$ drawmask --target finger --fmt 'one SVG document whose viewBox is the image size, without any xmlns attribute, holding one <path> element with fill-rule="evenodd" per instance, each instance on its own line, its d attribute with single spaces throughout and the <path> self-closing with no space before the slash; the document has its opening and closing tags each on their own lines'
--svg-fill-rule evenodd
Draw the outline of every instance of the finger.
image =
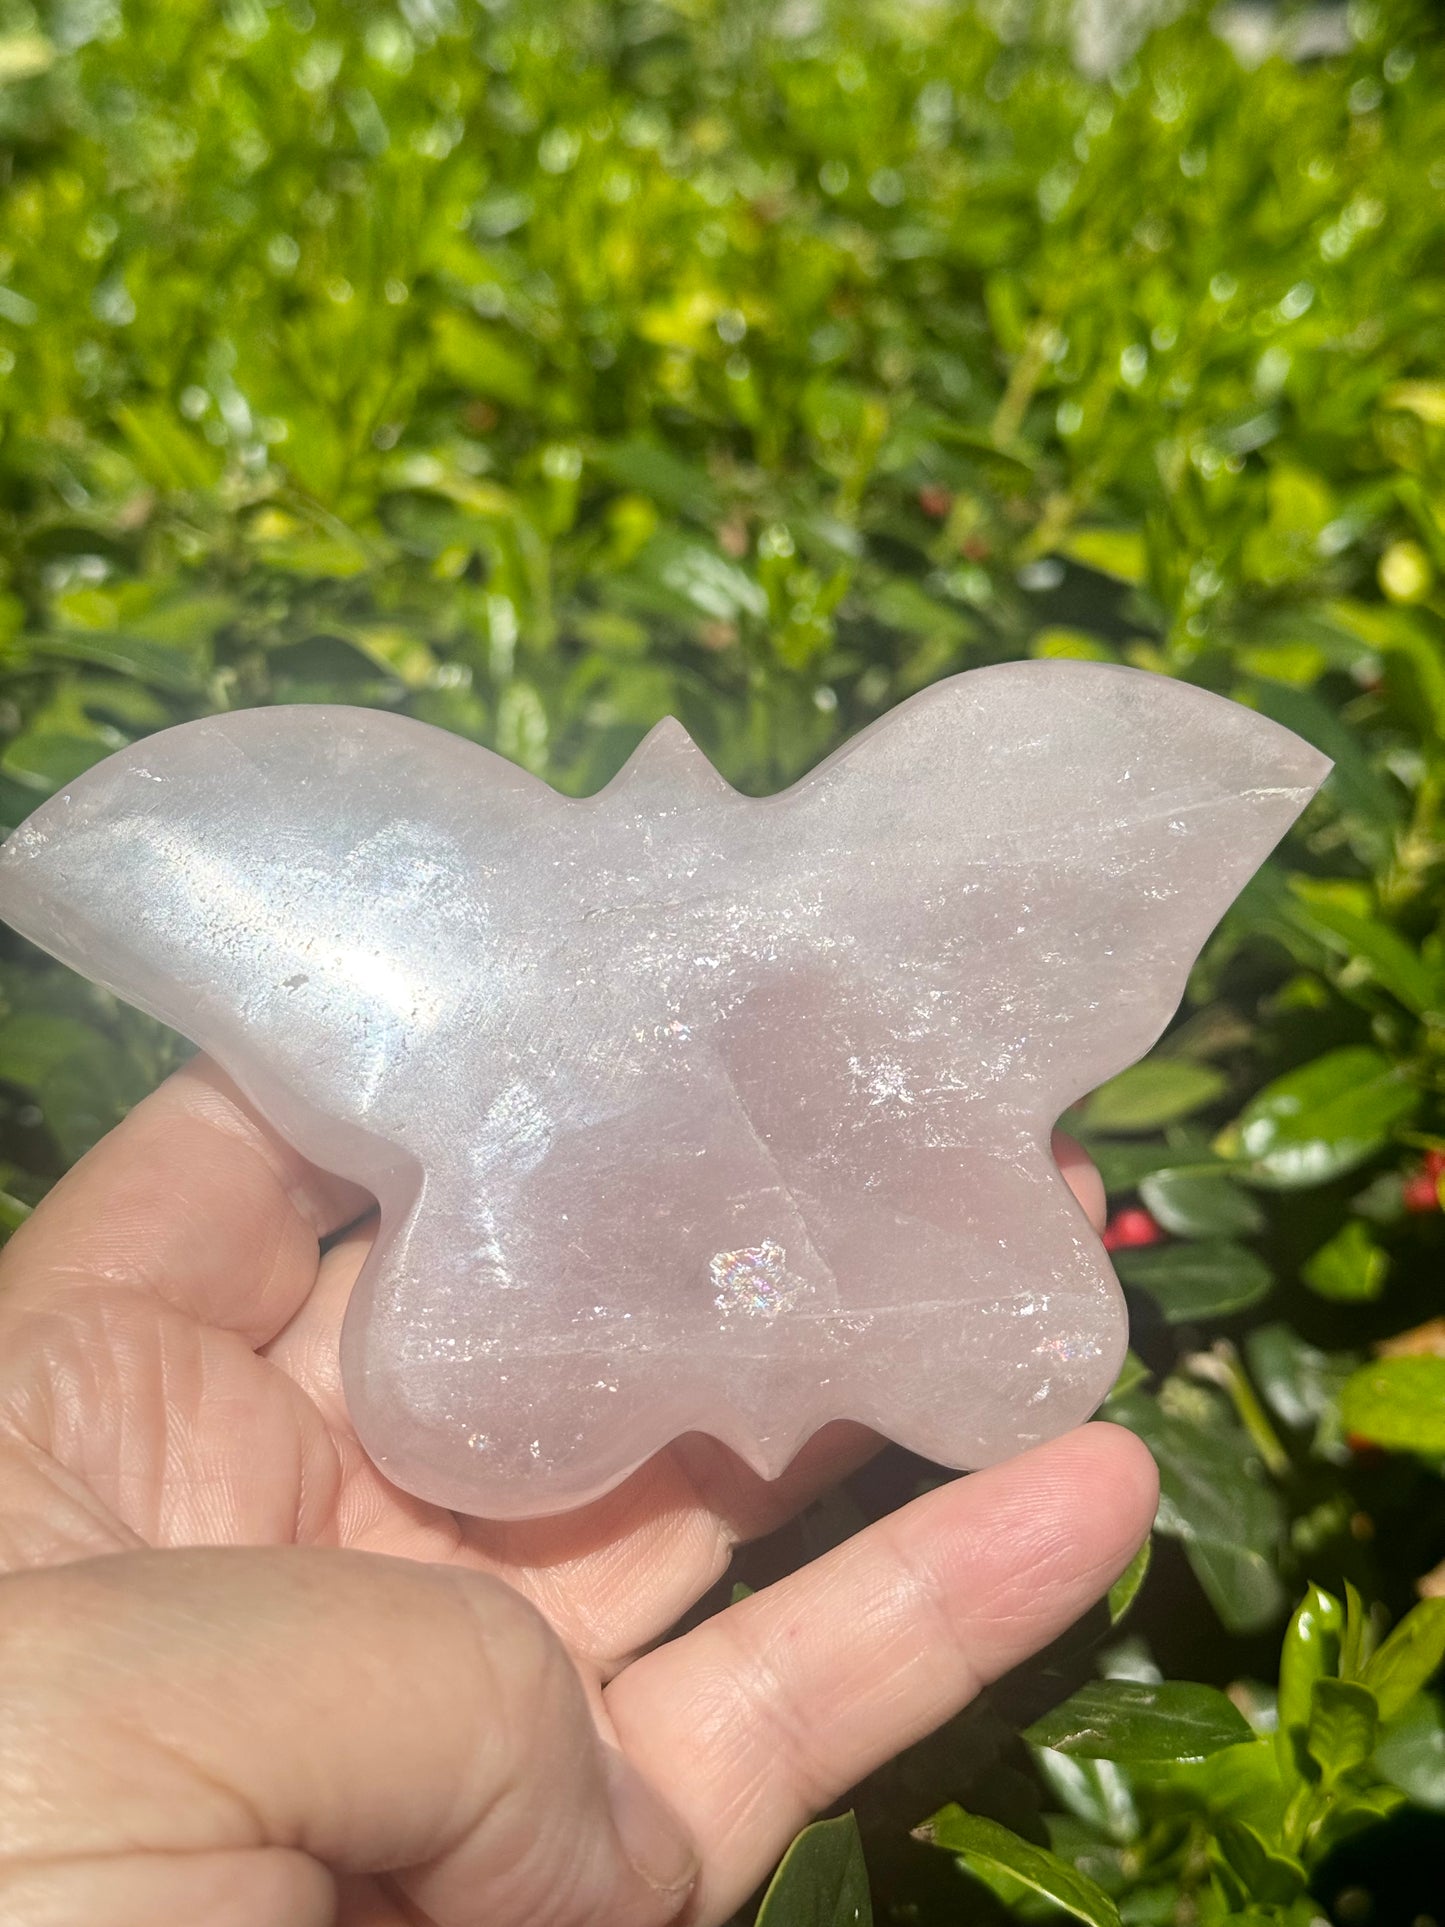
<svg viewBox="0 0 1445 1927">
<path fill-rule="evenodd" d="M 141 1103 L 58 1184 L 7 1247 L 0 1265 L 7 1310 L 16 1311 L 98 1282 L 161 1298 L 204 1323 L 233 1330 L 257 1345 L 269 1338 L 291 1317 L 314 1283 L 319 1242 L 368 1208 L 367 1194 L 312 1167 L 262 1123 L 218 1069 L 197 1059 Z"/>
<path fill-rule="evenodd" d="M 461 1520 L 462 1552 L 518 1584 L 558 1628 L 567 1643 L 608 1678 L 666 1630 L 726 1571 L 737 1543 L 780 1525 L 878 1449 L 878 1438 L 862 1426 L 838 1423 L 813 1436 L 778 1480 L 763 1481 L 724 1446 L 706 1436 L 691 1435 L 658 1454 L 615 1491 L 578 1513 L 526 1523 Z"/>
<path fill-rule="evenodd" d="M 363 1555 L 294 1550 L 122 1554 L 0 1583 L 0 1713 L 10 1742 L 0 1772 L 6 1823 L 0 1854 L 0 1915 L 6 1920 L 206 1921 L 222 1873 L 236 1920 L 330 1921 L 336 1892 L 318 1873 L 381 1874 L 435 1927 L 659 1927 L 680 1910 L 695 1869 L 691 1846 L 657 1797 L 599 1741 L 577 1672 L 540 1617 L 506 1587 L 482 1577 Z"/>
<path fill-rule="evenodd" d="M 311 1858 L 286 1849 L 186 1854 L 120 1854 L 7 1870 L 0 1861 L 0 1895 L 8 1927 L 58 1927 L 58 1923 L 103 1922 L 105 1927 L 158 1927 L 158 1923 L 184 1920 L 210 1927 L 257 1927 L 257 1922 L 285 1923 L 285 1927 L 336 1927 L 335 1885 L 327 1871 Z"/>
<path fill-rule="evenodd" d="M 1102 1179 L 1092 1160 L 1077 1140 L 1061 1130 L 1055 1130 L 1052 1136 L 1052 1153 L 1060 1171 L 1082 1207 L 1095 1231 L 1102 1232 L 1107 1219 L 1107 1201 Z"/>
<path fill-rule="evenodd" d="M 1132 1557 L 1152 1522 L 1158 1488 L 1151 1459 L 1132 1434 L 1097 1424 L 924 1496 L 818 1561 L 638 1661 L 609 1685 L 605 1703 L 624 1746 L 645 1773 L 660 1774 L 682 1751 L 693 1767 L 686 1781 L 668 1782 L 674 1802 L 701 1850 L 706 1871 L 697 1904 L 698 1927 L 726 1919 L 772 1864 L 797 1828 L 879 1764 L 951 1717 L 981 1689 L 1057 1636 L 1104 1591 Z"/>
</svg>

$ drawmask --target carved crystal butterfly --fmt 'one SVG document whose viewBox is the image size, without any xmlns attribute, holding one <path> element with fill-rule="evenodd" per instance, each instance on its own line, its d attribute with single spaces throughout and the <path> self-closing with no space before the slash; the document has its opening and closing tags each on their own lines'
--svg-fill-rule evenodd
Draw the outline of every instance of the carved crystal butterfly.
<svg viewBox="0 0 1445 1927">
<path fill-rule="evenodd" d="M 1203 939 L 1329 769 L 1316 750 L 1248 709 L 1163 677 L 1097 664 L 1032 662 L 961 674 L 905 702 L 780 796 L 747 799 L 728 787 L 676 722 L 661 723 L 603 792 L 573 801 L 481 747 L 394 714 L 298 706 L 219 715 L 166 731 L 110 758 L 46 803 L 0 851 L 0 914 L 49 952 L 198 1042 L 301 1153 L 376 1194 L 381 1227 L 344 1325 L 344 1386 L 362 1441 L 391 1479 L 428 1500 L 499 1518 L 557 1512 L 603 1493 L 678 1434 L 710 1432 L 769 1477 L 826 1421 L 846 1416 L 956 1468 L 986 1464 L 1086 1418 L 1112 1383 L 1126 1341 L 1122 1302 L 1107 1259 L 1049 1158 L 1049 1129 L 1063 1108 L 1143 1054 L 1168 1022 Z"/>
</svg>

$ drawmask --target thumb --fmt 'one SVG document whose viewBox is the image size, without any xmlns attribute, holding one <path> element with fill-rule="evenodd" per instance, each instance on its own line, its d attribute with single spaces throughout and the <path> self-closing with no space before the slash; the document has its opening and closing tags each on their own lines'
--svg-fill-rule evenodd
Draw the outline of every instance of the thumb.
<svg viewBox="0 0 1445 1927">
<path fill-rule="evenodd" d="M 577 1672 L 545 1622 L 509 1587 L 481 1575 L 353 1552 L 236 1549 L 126 1553 L 0 1579 L 0 1915 L 9 1927 L 72 1919 L 126 1927 L 192 1919 L 220 1927 L 285 1920 L 289 1927 L 328 1927 L 337 1912 L 336 1874 L 376 1875 L 438 1927 L 661 1927 L 680 1912 L 695 1870 L 692 1851 L 673 1816 L 597 1734 Z"/>
</svg>

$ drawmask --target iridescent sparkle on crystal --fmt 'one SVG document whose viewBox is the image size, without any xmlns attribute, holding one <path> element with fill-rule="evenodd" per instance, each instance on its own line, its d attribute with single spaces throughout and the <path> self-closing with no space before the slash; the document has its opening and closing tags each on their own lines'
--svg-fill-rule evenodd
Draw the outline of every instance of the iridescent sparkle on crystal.
<svg viewBox="0 0 1445 1927">
<path fill-rule="evenodd" d="M 786 1268 L 786 1252 L 775 1240 L 765 1238 L 756 1246 L 716 1254 L 710 1261 L 709 1269 L 714 1288 L 714 1305 L 722 1313 L 741 1313 L 771 1319 L 792 1302 L 797 1293 L 797 1282 L 789 1278 Z"/>
</svg>

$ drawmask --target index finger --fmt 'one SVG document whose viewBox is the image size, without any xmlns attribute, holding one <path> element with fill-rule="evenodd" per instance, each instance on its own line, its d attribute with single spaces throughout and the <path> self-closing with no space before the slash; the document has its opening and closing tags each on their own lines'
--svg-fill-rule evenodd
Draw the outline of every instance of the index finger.
<svg viewBox="0 0 1445 1927">
<path fill-rule="evenodd" d="M 368 1193 L 311 1165 L 264 1124 L 217 1067 L 200 1057 L 175 1074 L 142 1102 L 58 1183 L 0 1255 L 0 1282 L 8 1306 L 21 1308 L 78 1287 L 102 1284 L 158 1298 L 205 1324 L 239 1333 L 256 1347 L 267 1342 L 294 1314 L 315 1283 L 320 1241 L 366 1213 L 371 1203 Z"/>
<path fill-rule="evenodd" d="M 1094 1424 L 928 1493 L 802 1568 L 645 1655 L 608 1685 L 605 1705 L 628 1754 L 668 1795 L 702 1853 L 705 1873 L 695 1919 L 710 1923 L 727 1920 L 804 1822 L 885 1761 L 942 1724 L 984 1687 L 1048 1644 L 1092 1604 L 1123 1570 L 1149 1531 L 1157 1501 L 1157 1474 L 1142 1443 L 1113 1425 Z"/>
</svg>

